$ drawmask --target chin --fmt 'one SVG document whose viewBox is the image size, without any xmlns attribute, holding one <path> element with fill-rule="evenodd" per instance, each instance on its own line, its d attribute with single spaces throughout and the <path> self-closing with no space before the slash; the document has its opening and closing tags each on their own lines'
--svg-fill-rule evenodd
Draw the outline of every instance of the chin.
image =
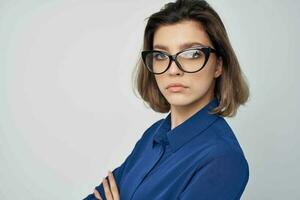
<svg viewBox="0 0 300 200">
<path fill-rule="evenodd" d="M 203 101 L 203 98 L 204 94 L 197 94 L 191 95 L 183 94 L 177 93 L 179 94 L 168 95 L 167 98 L 166 98 L 170 105 L 175 106 L 188 106 L 193 104 L 197 104 L 200 102 L 198 101 Z"/>
<path fill-rule="evenodd" d="M 179 96 L 175 96 L 167 98 L 168 101 L 170 105 L 175 106 L 187 106 L 191 104 L 193 102 L 191 98 L 183 97 L 185 96 L 181 96 L 177 95 Z"/>
</svg>

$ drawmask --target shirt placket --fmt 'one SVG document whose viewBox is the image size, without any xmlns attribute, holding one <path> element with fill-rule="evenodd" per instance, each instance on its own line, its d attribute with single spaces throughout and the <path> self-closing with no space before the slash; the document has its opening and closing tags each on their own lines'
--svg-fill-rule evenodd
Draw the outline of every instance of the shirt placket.
<svg viewBox="0 0 300 200">
<path fill-rule="evenodd" d="M 162 158 L 165 152 L 165 150 L 163 146 L 159 146 L 161 147 L 157 147 L 155 148 L 159 148 L 161 149 L 159 157 L 150 169 L 142 179 L 138 185 L 135 189 L 132 195 L 131 196 L 130 200 L 134 200 L 134 196 L 136 192 L 149 176 L 149 172 L 150 174 L 154 168 L 155 169 L 156 166 Z"/>
</svg>

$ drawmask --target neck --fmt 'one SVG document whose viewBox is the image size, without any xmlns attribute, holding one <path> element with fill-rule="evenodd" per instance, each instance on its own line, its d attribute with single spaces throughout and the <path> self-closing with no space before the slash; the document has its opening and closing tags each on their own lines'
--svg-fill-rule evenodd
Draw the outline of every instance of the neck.
<svg viewBox="0 0 300 200">
<path fill-rule="evenodd" d="M 171 129 L 172 129 L 179 125 L 189 118 L 206 105 L 212 100 L 214 96 L 212 95 L 207 95 L 188 105 L 184 106 L 177 106 L 171 105 Z"/>
</svg>

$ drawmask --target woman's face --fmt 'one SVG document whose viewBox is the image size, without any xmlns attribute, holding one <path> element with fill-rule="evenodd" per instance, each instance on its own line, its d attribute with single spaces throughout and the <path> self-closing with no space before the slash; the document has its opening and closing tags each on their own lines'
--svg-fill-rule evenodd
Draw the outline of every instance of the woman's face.
<svg viewBox="0 0 300 200">
<path fill-rule="evenodd" d="M 174 106 L 187 106 L 197 104 L 207 103 L 212 99 L 215 82 L 215 78 L 221 75 L 222 71 L 222 60 L 217 58 L 216 53 L 211 53 L 205 66 L 199 71 L 195 73 L 187 73 L 180 70 L 174 61 L 172 62 L 169 69 L 164 74 L 155 75 L 155 79 L 161 92 L 171 105 L 171 109 Z M 161 50 L 173 55 L 179 51 L 197 45 L 187 46 L 180 48 L 183 44 L 197 42 L 210 47 L 213 47 L 207 34 L 201 27 L 201 25 L 194 21 L 186 21 L 171 25 L 165 25 L 158 28 L 154 34 L 153 47 L 154 50 Z M 170 83 L 181 83 L 187 87 L 178 91 L 166 89 Z M 163 46 L 167 48 L 162 48 Z"/>
</svg>

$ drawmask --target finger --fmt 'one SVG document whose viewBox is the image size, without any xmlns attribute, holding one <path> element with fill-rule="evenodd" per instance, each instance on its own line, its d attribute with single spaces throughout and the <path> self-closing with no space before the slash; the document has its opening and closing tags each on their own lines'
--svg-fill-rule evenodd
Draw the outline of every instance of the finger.
<svg viewBox="0 0 300 200">
<path fill-rule="evenodd" d="M 94 190 L 94 195 L 97 199 L 102 200 L 103 200 L 101 197 L 100 193 L 95 189 Z"/>
<path fill-rule="evenodd" d="M 109 200 L 113 200 L 113 199 L 109 186 L 106 178 L 103 178 L 103 185 L 105 193 L 106 199 Z"/>
<path fill-rule="evenodd" d="M 113 172 L 108 171 L 108 176 L 111 189 L 113 197 L 114 200 L 118 200 L 120 199 L 119 194 L 119 193 L 116 182 L 115 181 L 114 177 L 112 173 Z"/>
</svg>

